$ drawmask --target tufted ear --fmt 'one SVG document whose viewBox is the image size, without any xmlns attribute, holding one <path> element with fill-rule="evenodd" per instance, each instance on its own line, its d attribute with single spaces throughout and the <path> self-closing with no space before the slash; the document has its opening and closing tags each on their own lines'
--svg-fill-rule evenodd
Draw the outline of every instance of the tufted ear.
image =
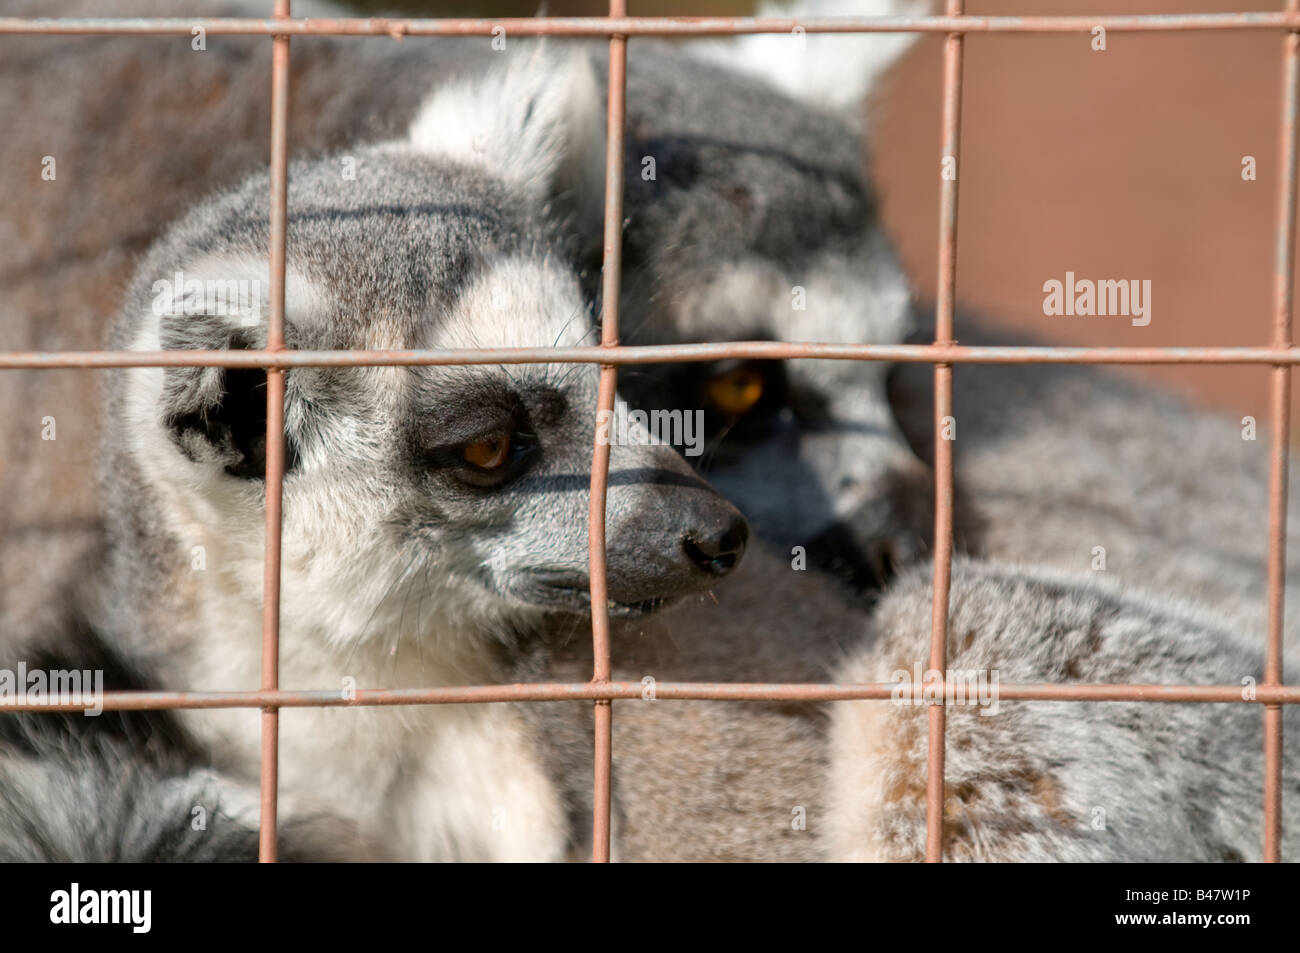
<svg viewBox="0 0 1300 953">
<path fill-rule="evenodd" d="M 475 76 L 455 80 L 437 89 L 423 105 L 410 130 L 409 141 L 415 149 L 483 168 L 523 191 L 538 203 L 560 202 L 564 209 L 587 219 L 595 208 L 596 221 L 603 201 L 605 127 L 604 97 L 596 76 L 589 47 L 579 43 L 559 45 L 533 40 L 511 40 L 504 51 L 483 53 L 490 58 L 485 69 Z"/>
<path fill-rule="evenodd" d="M 266 457 L 266 371 L 259 369 L 207 367 L 165 368 L 157 412 L 171 440 L 188 459 L 217 467 L 240 479 L 262 479 Z M 152 307 L 158 322 L 158 342 L 161 349 L 241 350 L 265 347 L 268 285 L 266 267 L 258 261 L 207 261 L 154 282 Z M 300 276 L 291 276 L 286 288 L 286 336 L 291 344 L 298 333 L 292 318 L 310 311 L 315 295 Z M 292 437 L 287 440 L 286 461 L 290 468 L 297 459 Z"/>
<path fill-rule="evenodd" d="M 689 49 L 723 65 L 762 77 L 786 94 L 816 106 L 827 107 L 848 113 L 854 118 L 880 77 L 912 47 L 919 33 L 897 33 L 872 35 L 802 33 L 795 35 L 755 34 L 690 45 Z M 901 16 L 920 17 L 934 12 L 935 0 L 764 0 L 756 12 L 756 16 L 812 18 Z"/>
<path fill-rule="evenodd" d="M 181 452 L 196 462 L 210 461 L 220 466 L 229 475 L 244 479 L 260 479 L 264 475 L 266 462 L 266 372 L 259 369 L 219 368 L 169 369 L 166 373 L 162 398 L 163 423 Z M 251 346 L 232 337 L 224 346 L 235 349 Z M 294 456 L 291 440 L 287 457 L 291 464 Z"/>
</svg>

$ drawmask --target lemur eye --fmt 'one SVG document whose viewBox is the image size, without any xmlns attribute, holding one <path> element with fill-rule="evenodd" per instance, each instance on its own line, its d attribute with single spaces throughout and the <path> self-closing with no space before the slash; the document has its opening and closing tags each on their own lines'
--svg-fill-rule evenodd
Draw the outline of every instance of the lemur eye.
<svg viewBox="0 0 1300 953">
<path fill-rule="evenodd" d="M 462 452 L 463 458 L 472 465 L 484 470 L 494 470 L 500 467 L 509 459 L 512 444 L 511 435 L 505 432 L 499 432 L 465 446 Z"/>
<path fill-rule="evenodd" d="M 764 392 L 766 382 L 763 373 L 752 367 L 739 367 L 711 378 L 707 384 L 707 394 L 709 399 L 720 412 L 729 416 L 738 416 L 746 413 L 758 403 Z"/>
</svg>

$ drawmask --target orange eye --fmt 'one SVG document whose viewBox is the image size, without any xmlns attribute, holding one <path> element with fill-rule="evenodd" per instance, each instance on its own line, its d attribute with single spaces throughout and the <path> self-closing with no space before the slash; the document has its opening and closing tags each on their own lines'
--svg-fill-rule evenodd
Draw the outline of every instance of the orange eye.
<svg viewBox="0 0 1300 953">
<path fill-rule="evenodd" d="M 511 447 L 511 436 L 503 431 L 465 446 L 463 456 L 466 461 L 481 469 L 492 470 L 499 468 L 508 459 Z"/>
<path fill-rule="evenodd" d="M 763 394 L 765 383 L 763 375 L 753 368 L 741 367 L 712 378 L 707 385 L 707 393 L 710 400 L 718 410 L 729 416 L 739 416 L 751 410 L 759 401 Z"/>
</svg>

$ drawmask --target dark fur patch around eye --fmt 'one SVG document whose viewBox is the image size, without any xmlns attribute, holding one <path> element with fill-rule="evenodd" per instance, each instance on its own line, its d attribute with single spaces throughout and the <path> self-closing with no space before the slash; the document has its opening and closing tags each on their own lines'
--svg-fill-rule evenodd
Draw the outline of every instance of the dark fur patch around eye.
<svg viewBox="0 0 1300 953">
<path fill-rule="evenodd" d="M 516 386 L 498 376 L 465 374 L 458 380 L 421 381 L 414 389 L 410 419 L 408 459 L 422 472 L 469 473 L 474 469 L 465 459 L 464 448 L 474 442 L 504 433 L 509 435 L 517 453 L 512 454 L 512 463 L 501 469 L 499 476 L 507 480 L 523 471 L 541 448 L 540 430 L 560 422 L 569 409 L 565 396 L 547 383 L 526 383 Z"/>
<path fill-rule="evenodd" d="M 704 410 L 706 434 L 712 436 L 724 433 L 731 445 L 765 439 L 773 420 L 780 410 L 793 404 L 784 361 L 718 361 L 677 365 L 635 365 L 625 377 L 624 394 L 631 406 L 647 411 L 685 407 L 698 407 Z M 714 378 L 740 368 L 751 368 L 760 375 L 763 383 L 762 397 L 745 414 L 728 417 L 714 408 L 708 396 L 708 384 Z M 771 338 L 764 332 L 756 329 L 748 339 L 759 340 Z"/>
<path fill-rule="evenodd" d="M 568 400 L 550 384 L 523 382 L 517 385 L 500 377 L 467 373 L 458 378 L 418 383 L 412 397 L 412 435 L 417 441 L 431 446 L 458 444 L 472 441 L 500 428 L 531 429 L 532 425 L 543 426 L 557 422 L 568 411 Z"/>
</svg>

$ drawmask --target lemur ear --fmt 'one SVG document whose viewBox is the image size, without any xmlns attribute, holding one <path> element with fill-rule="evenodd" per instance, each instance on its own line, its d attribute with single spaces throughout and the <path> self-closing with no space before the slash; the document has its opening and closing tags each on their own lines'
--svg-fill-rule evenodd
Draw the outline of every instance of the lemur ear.
<svg viewBox="0 0 1300 953">
<path fill-rule="evenodd" d="M 512 40 L 505 50 L 483 54 L 494 59 L 481 74 L 451 82 L 437 90 L 424 104 L 410 130 L 410 144 L 419 151 L 448 157 L 483 168 L 522 190 L 539 203 L 559 202 L 565 211 L 597 220 L 603 203 L 605 126 L 604 99 L 587 44 L 556 44 L 543 41 Z"/>
<path fill-rule="evenodd" d="M 259 369 L 204 367 L 165 368 L 158 410 L 163 425 L 179 450 L 192 461 L 208 464 L 238 478 L 260 479 L 264 476 L 266 456 L 266 371 Z M 199 279 L 177 272 L 174 285 L 169 279 L 154 283 L 154 310 L 158 317 L 158 340 L 160 349 L 242 350 L 264 347 L 266 340 L 264 278 Z M 286 446 L 286 463 L 290 468 L 297 458 L 292 438 Z M 211 275 L 211 267 L 195 271 Z"/>
<path fill-rule="evenodd" d="M 258 479 L 264 477 L 266 456 L 266 372 L 260 369 L 202 367 L 204 368 L 166 368 L 160 402 L 161 419 L 172 440 L 184 455 L 193 461 L 210 463 L 239 478 Z M 162 331 L 163 346 L 167 349 L 191 347 L 238 350 L 261 346 L 246 335 L 235 333 L 220 338 L 216 333 L 202 343 L 197 340 L 199 329 L 194 323 L 180 333 L 173 322 L 164 320 Z M 215 321 L 200 321 L 211 333 L 221 330 Z"/>
<path fill-rule="evenodd" d="M 913 46 L 919 33 L 878 34 L 871 36 L 798 32 L 793 35 L 771 34 L 744 35 L 690 44 L 689 50 L 719 64 L 758 76 L 790 96 L 816 106 L 842 111 L 851 122 L 860 118 L 860 109 L 881 76 Z M 764 17 L 826 18 L 831 17 L 919 17 L 934 13 L 935 0 L 764 0 L 754 15 Z"/>
</svg>

